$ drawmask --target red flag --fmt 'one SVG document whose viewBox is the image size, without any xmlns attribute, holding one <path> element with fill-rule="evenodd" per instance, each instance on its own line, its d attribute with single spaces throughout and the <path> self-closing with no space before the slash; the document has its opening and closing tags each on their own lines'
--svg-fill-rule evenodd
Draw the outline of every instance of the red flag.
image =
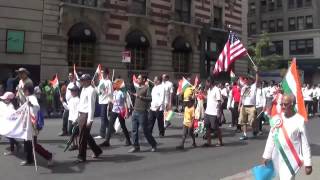
<svg viewBox="0 0 320 180">
<path fill-rule="evenodd" d="M 230 32 L 229 35 L 228 39 L 225 45 L 223 50 L 220 54 L 218 59 L 216 62 L 213 72 L 215 74 L 217 74 L 223 71 L 228 71 L 230 67 L 231 64 L 242 57 L 247 54 L 247 51 L 244 46 L 236 36 L 234 33 Z"/>
<path fill-rule="evenodd" d="M 54 79 L 49 81 L 49 82 L 54 89 L 59 87 L 59 82 L 57 74 L 56 74 Z"/>
</svg>

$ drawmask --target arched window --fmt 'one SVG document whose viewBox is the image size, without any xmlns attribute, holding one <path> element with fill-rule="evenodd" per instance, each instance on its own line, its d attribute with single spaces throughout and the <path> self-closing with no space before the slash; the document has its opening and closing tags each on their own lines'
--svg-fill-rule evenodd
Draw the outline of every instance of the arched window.
<svg viewBox="0 0 320 180">
<path fill-rule="evenodd" d="M 76 24 L 69 30 L 68 35 L 68 65 L 71 66 L 74 64 L 77 66 L 84 67 L 93 67 L 94 63 L 94 54 L 96 38 L 95 32 L 86 24 L 84 23 L 80 23 Z"/>
<path fill-rule="evenodd" d="M 189 65 L 192 51 L 191 44 L 182 37 L 178 37 L 173 41 L 172 45 L 173 49 L 172 56 L 172 64 L 175 72 L 181 73 L 185 73 L 189 72 Z"/>
<path fill-rule="evenodd" d="M 131 32 L 127 35 L 126 40 L 127 45 L 126 46 L 126 50 L 130 51 L 131 53 L 131 63 L 129 63 L 127 67 L 128 67 L 129 70 L 145 70 L 147 66 L 148 62 L 148 57 L 149 41 L 145 35 L 140 31 L 138 30 L 136 30 Z"/>
</svg>

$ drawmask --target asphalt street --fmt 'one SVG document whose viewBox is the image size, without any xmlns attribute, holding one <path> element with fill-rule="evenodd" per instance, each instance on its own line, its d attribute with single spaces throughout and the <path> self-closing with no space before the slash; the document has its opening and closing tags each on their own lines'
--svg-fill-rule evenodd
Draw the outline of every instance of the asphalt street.
<svg viewBox="0 0 320 180">
<path fill-rule="evenodd" d="M 267 132 L 262 136 L 244 141 L 239 140 L 240 134 L 235 133 L 233 129 L 229 128 L 227 124 L 223 126 L 223 139 L 225 146 L 204 148 L 200 147 L 192 148 L 191 143 L 191 138 L 187 140 L 185 145 L 186 149 L 182 151 L 176 150 L 174 147 L 180 144 L 182 131 L 182 118 L 173 119 L 173 126 L 168 129 L 164 138 L 159 138 L 156 126 L 153 134 L 154 134 L 158 143 L 158 151 L 153 153 L 149 152 L 150 148 L 144 139 L 142 142 L 142 152 L 132 154 L 127 152 L 130 147 L 125 147 L 124 137 L 120 135 L 115 135 L 111 141 L 111 147 L 103 149 L 104 151 L 100 159 L 93 159 L 89 157 L 87 162 L 83 164 L 74 164 L 77 155 L 77 151 L 69 152 L 63 152 L 67 138 L 56 136 L 60 131 L 62 123 L 60 119 L 46 119 L 44 128 L 38 137 L 40 143 L 54 154 L 54 166 L 49 168 L 47 166 L 46 161 L 38 157 L 39 171 L 35 172 L 34 166 L 21 167 L 19 164 L 24 154 L 21 152 L 13 156 L 4 156 L 1 152 L 5 152 L 8 145 L 7 141 L 3 137 L 0 143 L 0 168 L 1 180 L 18 180 L 22 179 L 39 180 L 69 180 L 73 179 L 81 180 L 96 179 L 123 180 L 127 179 L 136 180 L 191 180 L 195 179 L 200 180 L 216 180 L 232 176 L 245 171 L 260 163 L 262 154 L 265 144 Z M 320 148 L 320 134 L 319 129 L 320 125 L 319 118 L 312 118 L 307 125 L 311 142 L 314 164 L 319 164 Z M 99 132 L 100 123 L 100 119 L 96 117 L 91 133 L 94 135 Z M 311 179 L 317 179 L 318 175 L 316 165 L 314 168 L 315 174 L 307 178 Z M 201 136 L 196 140 L 199 147 L 205 142 Z M 130 130 L 131 128 L 131 123 L 129 118 L 126 122 Z M 296 179 L 307 179 L 302 174 Z M 88 149 L 88 156 L 93 153 Z M 228 113 L 226 119 L 230 119 Z M 97 140 L 100 144 L 103 140 Z"/>
</svg>

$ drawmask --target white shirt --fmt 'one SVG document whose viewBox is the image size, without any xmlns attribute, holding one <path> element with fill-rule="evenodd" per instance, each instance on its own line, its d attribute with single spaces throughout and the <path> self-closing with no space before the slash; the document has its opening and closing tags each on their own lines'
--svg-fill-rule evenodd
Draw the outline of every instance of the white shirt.
<svg viewBox="0 0 320 180">
<path fill-rule="evenodd" d="M 113 92 L 112 91 L 112 82 L 108 79 L 101 79 L 98 86 L 96 88 L 98 95 L 98 103 L 101 104 L 107 104 L 112 101 Z"/>
<path fill-rule="evenodd" d="M 208 89 L 207 94 L 207 105 L 205 113 L 209 115 L 213 115 L 217 116 L 219 113 L 219 101 L 223 100 L 222 99 L 220 89 L 216 86 L 212 87 L 214 88 Z"/>
<path fill-rule="evenodd" d="M 113 92 L 113 107 L 112 112 L 119 113 L 121 113 L 122 109 L 123 110 L 125 106 L 125 97 L 124 93 L 120 90 L 117 90 Z"/>
<path fill-rule="evenodd" d="M 160 110 L 158 111 L 163 111 L 165 103 L 165 95 L 164 97 L 165 90 L 162 84 L 158 85 L 157 85 L 152 88 L 151 95 L 152 99 L 150 109 L 153 111 Z"/>
<path fill-rule="evenodd" d="M 320 87 L 316 87 L 314 91 L 314 97 L 316 97 L 319 101 L 320 95 Z"/>
<path fill-rule="evenodd" d="M 29 95 L 31 96 L 27 96 L 27 100 L 32 104 L 31 110 L 31 114 L 32 112 L 34 116 L 37 116 L 39 109 L 40 111 L 40 106 L 37 99 L 35 95 Z"/>
<path fill-rule="evenodd" d="M 168 81 L 163 81 L 162 84 L 164 88 L 165 98 L 165 104 L 168 104 L 172 102 L 168 102 L 171 100 L 171 95 L 173 92 L 173 86 L 172 82 Z"/>
<path fill-rule="evenodd" d="M 298 154 L 300 158 L 303 162 L 305 167 L 306 166 L 310 166 L 312 165 L 311 158 L 311 154 L 310 147 L 308 141 L 306 128 L 304 122 L 304 118 L 298 113 L 293 116 L 289 118 L 287 118 L 282 114 L 283 121 L 283 125 L 285 128 L 292 143 Z M 282 159 L 280 154 L 276 146 L 275 147 L 274 139 L 273 139 L 276 131 L 274 131 L 270 130 L 263 155 L 263 158 L 268 159 L 272 159 L 274 164 L 279 171 L 280 179 L 290 179 L 291 175 L 291 174 L 283 159 Z"/>
<path fill-rule="evenodd" d="M 69 120 L 73 122 L 75 122 L 77 119 L 79 115 L 78 109 L 79 101 L 80 100 L 78 96 L 74 96 L 76 97 L 71 97 L 68 102 L 68 104 L 64 102 L 63 105 L 65 109 L 69 110 L 69 114 L 68 119 Z"/>
<path fill-rule="evenodd" d="M 72 90 L 68 90 L 74 87 L 76 85 L 78 87 L 80 87 L 76 84 L 78 83 L 70 82 L 67 86 L 65 98 L 66 98 L 67 104 L 70 103 L 68 101 L 72 98 L 71 91 Z"/>
<path fill-rule="evenodd" d="M 312 101 L 312 99 L 313 89 L 309 88 L 311 89 L 306 89 L 308 88 L 304 89 L 303 94 L 304 100 L 307 101 Z"/>
<path fill-rule="evenodd" d="M 83 87 L 81 92 L 80 97 L 78 109 L 78 111 L 84 113 L 88 113 L 88 116 L 87 123 L 93 121 L 94 117 L 95 108 L 96 96 L 96 92 L 94 88 L 91 85 L 87 87 Z"/>
<path fill-rule="evenodd" d="M 264 91 L 262 90 L 264 89 L 258 88 L 257 87 L 256 96 L 256 108 L 258 108 L 265 107 L 266 105 L 266 96 Z"/>
<path fill-rule="evenodd" d="M 225 97 L 228 97 L 228 93 L 229 91 L 225 86 L 221 91 L 221 95 Z"/>
<path fill-rule="evenodd" d="M 251 84 L 253 85 L 248 86 L 244 86 L 241 90 L 241 95 L 242 105 L 256 105 L 256 83 Z"/>
</svg>

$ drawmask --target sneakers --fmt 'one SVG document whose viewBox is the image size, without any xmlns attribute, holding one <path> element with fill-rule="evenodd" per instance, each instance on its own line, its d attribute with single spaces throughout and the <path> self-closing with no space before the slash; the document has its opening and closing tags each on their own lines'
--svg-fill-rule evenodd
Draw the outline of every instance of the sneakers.
<svg viewBox="0 0 320 180">
<path fill-rule="evenodd" d="M 132 153 L 139 152 L 140 151 L 140 147 L 134 147 L 132 148 L 127 152 Z"/>
<path fill-rule="evenodd" d="M 240 137 L 240 140 L 247 140 L 248 138 L 248 137 L 243 135 L 243 136 Z"/>
<path fill-rule="evenodd" d="M 105 138 L 99 135 L 97 136 L 95 136 L 94 139 L 102 139 Z"/>
<path fill-rule="evenodd" d="M 6 156 L 12 155 L 14 153 L 11 151 L 6 151 L 8 152 L 4 152 L 3 155 Z"/>
<path fill-rule="evenodd" d="M 98 158 L 102 153 L 102 151 L 98 152 L 97 154 L 93 154 L 92 157 L 93 158 Z"/>
<path fill-rule="evenodd" d="M 157 150 L 157 148 L 156 147 L 152 147 L 150 151 L 152 152 L 156 152 Z"/>
<path fill-rule="evenodd" d="M 27 166 L 33 164 L 33 162 L 23 161 L 20 163 L 20 166 Z"/>
</svg>

